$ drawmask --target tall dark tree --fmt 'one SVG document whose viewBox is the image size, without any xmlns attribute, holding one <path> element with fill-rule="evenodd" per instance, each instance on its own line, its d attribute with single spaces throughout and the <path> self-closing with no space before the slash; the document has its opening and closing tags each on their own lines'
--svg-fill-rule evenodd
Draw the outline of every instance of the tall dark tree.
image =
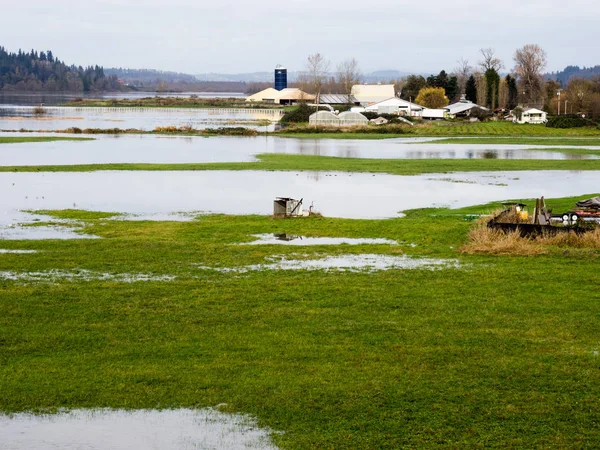
<svg viewBox="0 0 600 450">
<path fill-rule="evenodd" d="M 486 70 L 484 75 L 486 82 L 486 102 L 485 106 L 491 109 L 495 109 L 498 105 L 499 101 L 499 94 L 500 78 L 498 73 L 495 68 L 490 68 Z"/>
<path fill-rule="evenodd" d="M 449 79 L 445 89 L 446 95 L 450 101 L 451 102 L 455 101 L 457 98 L 459 94 L 458 78 L 455 76 L 451 76 Z"/>
<path fill-rule="evenodd" d="M 508 103 L 507 107 L 511 110 L 515 108 L 518 104 L 518 97 L 519 93 L 518 91 L 517 80 L 509 74 L 505 79 L 508 89 Z"/>
<path fill-rule="evenodd" d="M 472 102 L 477 103 L 477 84 L 474 76 L 472 75 L 468 78 L 465 89 L 466 99 Z"/>
</svg>

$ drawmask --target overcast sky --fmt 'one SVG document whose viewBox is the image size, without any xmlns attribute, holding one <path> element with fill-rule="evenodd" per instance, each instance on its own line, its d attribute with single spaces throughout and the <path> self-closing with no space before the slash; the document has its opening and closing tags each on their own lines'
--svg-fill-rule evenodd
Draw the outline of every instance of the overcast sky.
<svg viewBox="0 0 600 450">
<path fill-rule="evenodd" d="M 10 51 L 21 49 L 50 50 L 63 61 L 80 65 L 97 64 L 109 67 L 150 68 L 200 74 L 211 72 L 231 73 L 270 71 L 277 64 L 283 64 L 291 70 L 301 70 L 308 55 L 319 51 L 335 65 L 346 58 L 355 57 L 364 72 L 383 69 L 394 69 L 409 72 L 428 72 L 451 71 L 462 57 L 475 64 L 479 59 L 479 48 L 493 47 L 508 70 L 513 66 L 512 56 L 516 48 L 530 43 L 540 45 L 548 54 L 548 71 L 557 71 L 568 65 L 592 66 L 600 63 L 599 30 L 600 2 L 589 0 L 504 0 L 493 2 L 482 0 L 379 0 L 375 1 L 353 0 L 251 0 L 193 0 L 138 0 L 24 0 L 5 2 L 0 13 L 0 44 Z"/>
</svg>

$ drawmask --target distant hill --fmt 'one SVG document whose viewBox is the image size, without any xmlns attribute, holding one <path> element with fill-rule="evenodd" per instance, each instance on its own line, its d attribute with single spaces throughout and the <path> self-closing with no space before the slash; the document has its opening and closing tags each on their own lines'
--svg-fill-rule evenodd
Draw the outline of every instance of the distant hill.
<svg viewBox="0 0 600 450">
<path fill-rule="evenodd" d="M 567 66 L 563 71 L 546 74 L 546 78 L 558 81 L 565 87 L 571 78 L 584 78 L 588 79 L 600 76 L 600 65 L 595 65 L 597 66 L 586 68 L 587 67 L 581 68 L 578 66 Z"/>
<path fill-rule="evenodd" d="M 116 76 L 105 75 L 103 68 L 97 65 L 84 68 L 80 66 L 68 66 L 53 55 L 52 51 L 36 51 L 24 52 L 20 50 L 16 53 L 8 53 L 5 48 L 0 46 L 0 91 L 51 91 L 74 92 L 111 91 L 123 89 Z"/>
<path fill-rule="evenodd" d="M 262 72 L 241 73 L 233 74 L 215 73 L 197 74 L 196 76 L 199 80 L 206 81 L 244 82 L 249 83 L 255 83 L 272 82 L 274 77 L 273 71 L 268 72 L 264 71 Z M 409 72 L 403 72 L 395 70 L 381 70 L 363 74 L 363 78 L 365 82 L 387 82 L 391 80 L 396 80 L 410 74 Z M 288 82 L 292 83 L 297 81 L 300 74 L 298 71 L 288 71 Z M 331 76 L 336 76 L 336 72 L 332 72 Z"/>
<path fill-rule="evenodd" d="M 137 69 L 115 68 L 107 68 L 103 71 L 108 75 L 113 75 L 117 77 L 127 84 L 130 84 L 134 86 L 140 86 L 148 84 L 157 84 L 161 82 L 170 83 L 194 83 L 199 80 L 193 75 L 182 73 L 149 69 Z"/>
</svg>

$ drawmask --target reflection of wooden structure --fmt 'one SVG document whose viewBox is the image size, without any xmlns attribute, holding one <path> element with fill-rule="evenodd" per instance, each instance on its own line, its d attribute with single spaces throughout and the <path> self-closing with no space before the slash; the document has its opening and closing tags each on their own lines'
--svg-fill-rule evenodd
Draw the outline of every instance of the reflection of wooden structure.
<svg viewBox="0 0 600 450">
<path fill-rule="evenodd" d="M 304 215 L 302 205 L 304 199 L 298 200 L 290 198 L 281 197 L 277 197 L 274 202 L 274 213 L 273 213 L 275 217 L 296 217 Z"/>
</svg>

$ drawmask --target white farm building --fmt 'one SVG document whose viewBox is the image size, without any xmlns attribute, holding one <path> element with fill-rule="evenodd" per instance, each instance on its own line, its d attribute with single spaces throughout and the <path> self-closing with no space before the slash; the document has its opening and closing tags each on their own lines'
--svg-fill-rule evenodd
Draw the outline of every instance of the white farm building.
<svg viewBox="0 0 600 450">
<path fill-rule="evenodd" d="M 392 98 L 388 98 L 384 100 L 365 107 L 366 112 L 375 112 L 379 114 L 393 114 L 404 115 L 414 117 L 421 117 L 424 108 L 420 105 L 395 97 Z"/>
</svg>

